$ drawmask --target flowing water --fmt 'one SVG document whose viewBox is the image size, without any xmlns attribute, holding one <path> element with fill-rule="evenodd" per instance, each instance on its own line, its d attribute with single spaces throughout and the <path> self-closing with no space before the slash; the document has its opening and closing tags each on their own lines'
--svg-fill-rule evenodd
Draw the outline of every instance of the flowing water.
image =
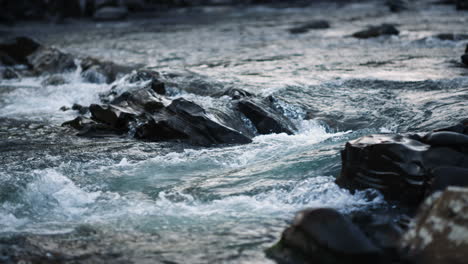
<svg viewBox="0 0 468 264">
<path fill-rule="evenodd" d="M 273 95 L 278 98 L 277 107 L 300 127 L 296 135 L 277 134 L 256 136 L 251 144 L 213 148 L 200 148 L 177 143 L 149 143 L 127 138 L 86 139 L 75 136 L 75 131 L 59 126 L 62 122 L 72 119 L 77 114 L 58 110 L 63 105 L 99 103 L 99 93 L 126 81 L 121 79 L 112 84 L 90 84 L 82 81 L 78 72 L 63 74 L 69 83 L 57 86 L 41 86 L 42 77 L 0 82 L 0 248 L 4 254 L 0 260 L 7 261 L 10 255 L 61 257 L 62 262 L 156 263 L 268 263 L 263 250 L 275 243 L 297 210 L 309 207 L 332 207 L 346 213 L 358 210 L 371 210 L 388 206 L 376 192 L 368 191 L 351 194 L 335 185 L 334 179 L 340 172 L 340 152 L 346 141 L 372 133 L 421 132 L 448 125 L 468 116 L 468 70 L 458 62 L 467 41 L 443 41 L 429 36 L 439 33 L 467 33 L 468 15 L 449 6 L 431 5 L 423 1 L 413 10 L 398 14 L 388 13 L 378 1 L 344 5 L 320 4 L 305 8 L 277 8 L 261 7 L 237 8 L 215 7 L 173 11 L 155 18 L 140 18 L 120 23 L 98 23 L 78 21 L 66 25 L 22 24 L 5 30 L 7 35 L 25 34 L 72 53 L 90 55 L 124 64 L 143 65 L 162 72 L 172 98 L 181 97 L 197 102 L 213 113 L 229 104 L 227 99 L 214 99 L 208 95 L 232 87 L 244 89 L 261 96 Z M 365 26 L 385 22 L 396 23 L 401 32 L 399 36 L 360 40 L 347 36 Z M 298 35 L 289 34 L 288 28 L 312 19 L 328 19 L 332 28 Z"/>
</svg>

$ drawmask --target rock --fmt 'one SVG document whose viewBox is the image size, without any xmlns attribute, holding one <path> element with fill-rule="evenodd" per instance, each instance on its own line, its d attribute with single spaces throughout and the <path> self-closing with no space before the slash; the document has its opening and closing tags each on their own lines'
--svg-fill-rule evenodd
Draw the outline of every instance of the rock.
<svg viewBox="0 0 468 264">
<path fill-rule="evenodd" d="M 110 21 L 121 20 L 126 18 L 128 14 L 128 9 L 124 7 L 102 7 L 95 12 L 93 18 L 97 21 Z"/>
<path fill-rule="evenodd" d="M 348 142 L 342 152 L 342 169 L 341 174 L 336 181 L 338 185 L 352 190 L 359 189 L 374 188 L 382 192 L 387 199 L 400 201 L 407 205 L 412 206 L 419 204 L 431 188 L 431 176 L 430 171 L 440 167 L 451 167 L 468 168 L 468 154 L 465 147 L 466 139 L 465 135 L 452 132 L 434 132 L 422 138 L 417 136 L 387 135 L 370 135 Z"/>
<path fill-rule="evenodd" d="M 330 28 L 330 24 L 328 21 L 322 20 L 314 20 L 316 21 L 311 21 L 303 24 L 299 26 L 294 27 L 289 29 L 289 32 L 292 34 L 298 34 L 305 33 L 311 30 L 316 29 L 325 29 Z"/>
<path fill-rule="evenodd" d="M 251 97 L 255 96 L 251 93 L 241 89 L 235 88 L 230 88 L 226 90 L 226 91 L 213 94 L 210 96 L 218 98 L 223 96 L 227 96 L 234 100 L 238 100 L 247 97 Z"/>
<path fill-rule="evenodd" d="M 139 70 L 134 74 L 129 77 L 129 82 L 131 83 L 144 82 L 149 82 L 147 86 L 148 87 L 150 88 L 155 92 L 162 95 L 166 94 L 165 84 L 158 79 L 160 79 L 160 75 L 158 72 L 149 70 Z"/>
<path fill-rule="evenodd" d="M 230 144 L 243 144 L 251 142 L 250 138 L 243 135 L 233 129 L 220 124 L 208 118 L 203 108 L 192 102 L 180 98 L 175 100 L 166 108 L 153 118 L 147 123 L 137 128 L 136 136 L 137 138 L 153 140 L 157 141 L 178 139 L 183 141 L 187 141 L 192 144 L 197 145 Z"/>
<path fill-rule="evenodd" d="M 441 191 L 445 190 L 448 186 L 459 186 L 461 187 L 468 186 L 468 168 L 452 167 L 439 167 L 430 171 L 431 185 L 430 183 L 431 188 L 429 194 L 437 191 Z"/>
<path fill-rule="evenodd" d="M 261 102 L 257 100 L 249 99 L 238 101 L 237 106 L 238 110 L 243 114 L 253 123 L 257 130 L 260 134 L 283 133 L 289 134 L 289 135 L 293 134 L 296 129 L 292 123 L 280 114 L 276 113 L 274 109 L 266 104 Z"/>
<path fill-rule="evenodd" d="M 398 35 L 399 31 L 393 25 L 389 24 L 381 24 L 383 25 L 376 26 L 372 26 L 365 30 L 354 33 L 352 36 L 356 38 L 364 38 L 362 39 L 376 37 L 384 35 Z"/>
<path fill-rule="evenodd" d="M 451 263 L 466 263 L 468 256 L 468 217 L 468 188 L 450 187 L 441 193 L 437 193 L 426 200 L 420 209 L 415 219 L 410 228 L 403 237 L 401 244 L 402 251 L 412 263 L 440 264 Z"/>
<path fill-rule="evenodd" d="M 448 33 L 442 33 L 434 36 L 434 38 L 436 38 L 442 40 L 459 41 L 463 40 L 467 40 L 468 38 L 468 34 L 464 34 Z"/>
<path fill-rule="evenodd" d="M 83 105 L 77 104 L 76 103 L 72 105 L 71 109 L 77 111 L 78 111 L 79 114 L 83 115 L 87 113 L 88 111 L 89 113 L 89 108 L 87 107 L 81 106 Z"/>
<path fill-rule="evenodd" d="M 112 62 L 102 61 L 95 58 L 89 57 L 85 57 L 81 62 L 82 73 L 81 74 L 83 80 L 87 82 L 100 84 L 103 83 L 111 83 L 115 81 L 119 76 L 130 73 L 133 69 L 133 67 L 125 66 L 116 64 Z"/>
<path fill-rule="evenodd" d="M 28 60 L 27 57 L 33 53 L 41 47 L 39 43 L 32 39 L 27 37 L 16 37 L 0 44 L 0 53 L 5 54 L 3 55 L 2 64 L 4 61 L 8 61 L 6 65 L 13 65 L 10 63 L 19 64 L 28 64 Z"/>
<path fill-rule="evenodd" d="M 0 67 L 0 80 L 3 79 L 9 80 L 10 79 L 20 79 L 21 77 L 21 75 L 13 69 L 11 68 L 7 68 L 1 69 Z"/>
<path fill-rule="evenodd" d="M 440 129 L 435 130 L 434 132 L 447 131 L 448 131 L 465 134 L 466 135 L 468 135 L 468 118 L 461 121 L 457 124 L 452 126 Z"/>
<path fill-rule="evenodd" d="M 457 10 L 468 10 L 468 1 L 466 0 L 457 0 L 456 5 Z"/>
<path fill-rule="evenodd" d="M 52 74 L 66 72 L 70 71 L 74 71 L 77 67 L 74 61 L 75 58 L 71 54 L 64 53 L 57 49 L 52 47 L 41 47 L 27 57 L 29 65 L 33 68 L 34 73 L 38 75 L 45 74 Z"/>
<path fill-rule="evenodd" d="M 462 63 L 468 66 L 468 53 L 467 53 L 463 55 L 462 54 L 461 59 Z"/>
<path fill-rule="evenodd" d="M 59 75 L 52 75 L 43 80 L 41 83 L 42 86 L 55 86 L 62 85 L 68 83 L 63 76 Z"/>
<path fill-rule="evenodd" d="M 382 251 L 373 244 L 356 225 L 351 222 L 349 218 L 332 209 L 324 208 L 302 210 L 297 214 L 291 226 L 286 229 L 283 233 L 280 241 L 273 247 L 267 250 L 267 256 L 271 258 L 275 259 L 281 263 L 389 263 L 383 256 Z"/>
</svg>

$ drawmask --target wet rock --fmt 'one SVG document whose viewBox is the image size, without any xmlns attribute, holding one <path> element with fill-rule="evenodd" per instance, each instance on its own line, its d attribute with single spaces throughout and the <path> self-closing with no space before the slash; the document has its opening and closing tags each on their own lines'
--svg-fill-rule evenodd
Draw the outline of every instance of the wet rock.
<svg viewBox="0 0 468 264">
<path fill-rule="evenodd" d="M 99 83 L 97 84 L 106 83 L 111 83 L 115 81 L 119 77 L 132 71 L 134 67 L 119 65 L 112 62 L 102 61 L 95 58 L 87 57 L 82 60 L 81 63 L 82 72 L 81 75 L 84 80 L 91 83 Z"/>
<path fill-rule="evenodd" d="M 96 124 L 96 122 L 88 118 L 87 118 L 80 116 L 72 120 L 64 122 L 61 126 L 68 126 L 74 128 L 78 130 L 84 129 L 87 126 L 91 125 Z M 67 107 L 66 107 L 64 108 L 69 108 Z"/>
<path fill-rule="evenodd" d="M 450 187 L 441 193 L 437 193 L 426 200 L 417 215 L 408 232 L 404 235 L 401 243 L 401 247 L 407 258 L 413 263 L 439 264 L 446 263 L 466 263 L 468 256 L 468 251 L 466 250 L 468 246 L 468 188 Z"/>
<path fill-rule="evenodd" d="M 453 132 L 460 133 L 467 135 L 468 135 L 468 119 L 465 119 L 459 122 L 459 123 L 452 126 L 435 130 L 434 132 L 447 131 Z"/>
<path fill-rule="evenodd" d="M 0 54 L 3 54 L 2 63 L 5 63 L 6 65 L 19 64 L 28 64 L 28 60 L 27 57 L 33 53 L 41 47 L 39 43 L 32 39 L 27 37 L 15 37 L 17 38 L 10 39 L 0 44 Z"/>
<path fill-rule="evenodd" d="M 128 14 L 128 9 L 124 7 L 102 7 L 95 12 L 93 18 L 98 21 L 110 21 L 121 20 L 126 18 Z"/>
<path fill-rule="evenodd" d="M 243 114 L 253 123 L 257 130 L 259 134 L 285 133 L 290 135 L 294 133 L 295 128 L 293 124 L 279 113 L 275 112 L 275 110 L 267 104 L 255 99 L 246 99 L 238 102 L 237 105 L 238 110 Z"/>
<path fill-rule="evenodd" d="M 328 21 L 322 20 L 314 20 L 316 21 L 311 21 L 295 27 L 289 29 L 289 32 L 292 34 L 298 34 L 305 33 L 311 30 L 318 29 L 325 29 L 330 28 L 330 24 Z"/>
<path fill-rule="evenodd" d="M 429 193 L 433 193 L 437 191 L 442 191 L 450 186 L 457 186 L 461 187 L 468 186 L 468 168 L 452 167 L 440 167 L 433 169 L 430 173 L 431 181 Z"/>
<path fill-rule="evenodd" d="M 342 153 L 342 169 L 341 174 L 336 181 L 340 186 L 353 190 L 358 189 L 374 188 L 382 192 L 387 199 L 399 201 L 411 206 L 418 205 L 430 191 L 434 175 L 429 172 L 442 167 L 457 167 L 461 170 L 451 169 L 452 176 L 443 179 L 448 186 L 452 184 L 450 179 L 454 179 L 453 184 L 459 184 L 459 178 L 464 176 L 455 173 L 461 173 L 468 167 L 467 136 L 463 134 L 452 132 L 433 132 L 423 137 L 417 136 L 387 135 L 372 135 L 363 137 L 347 143 L 345 149 Z"/>
<path fill-rule="evenodd" d="M 302 210 L 297 214 L 291 226 L 286 229 L 283 233 L 280 241 L 273 247 L 267 250 L 267 256 L 276 260 L 281 263 L 389 263 L 383 257 L 382 251 L 374 245 L 356 225 L 352 223 L 349 218 L 332 209 L 324 208 Z"/>
<path fill-rule="evenodd" d="M 89 108 L 87 107 L 81 106 L 83 105 L 77 104 L 76 103 L 72 105 L 71 109 L 76 111 L 80 114 L 83 115 L 89 112 Z"/>
<path fill-rule="evenodd" d="M 465 50 L 465 54 L 461 56 L 461 59 L 462 63 L 463 63 L 468 66 L 468 45 L 467 45 Z"/>
<path fill-rule="evenodd" d="M 21 76 L 18 72 L 11 68 L 7 68 L 1 69 L 0 67 L 0 79 L 4 79 L 8 80 L 13 79 L 20 79 L 21 77 Z"/>
<path fill-rule="evenodd" d="M 77 67 L 74 61 L 75 58 L 71 55 L 63 52 L 55 48 L 51 47 L 41 47 L 27 57 L 29 65 L 31 65 L 34 72 L 39 75 L 42 74 L 50 74 L 61 73 L 70 71 L 74 71 Z"/>
<path fill-rule="evenodd" d="M 68 83 L 66 79 L 63 76 L 59 75 L 52 75 L 43 80 L 41 83 L 42 86 L 55 86 L 62 85 Z"/>
<path fill-rule="evenodd" d="M 144 82 L 148 82 L 147 87 L 151 88 L 152 90 L 158 94 L 162 95 L 166 94 L 165 84 L 164 83 L 160 81 L 160 75 L 158 72 L 149 70 L 139 70 L 134 74 L 129 77 L 129 82 L 131 83 Z"/>
<path fill-rule="evenodd" d="M 463 40 L 467 40 L 468 38 L 468 34 L 464 34 L 448 33 L 442 33 L 434 36 L 434 38 L 436 38 L 442 40 L 459 41 Z"/>
<path fill-rule="evenodd" d="M 399 32 L 396 28 L 396 27 L 390 24 L 381 24 L 383 25 L 376 26 L 372 26 L 365 30 L 354 33 L 352 36 L 356 38 L 361 38 L 363 39 L 377 37 L 384 35 L 397 35 L 400 33 Z"/>
</svg>

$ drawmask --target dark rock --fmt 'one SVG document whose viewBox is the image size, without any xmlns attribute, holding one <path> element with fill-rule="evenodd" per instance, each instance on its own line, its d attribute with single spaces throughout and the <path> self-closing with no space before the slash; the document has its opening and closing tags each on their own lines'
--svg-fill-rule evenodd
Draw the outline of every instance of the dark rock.
<svg viewBox="0 0 468 264">
<path fill-rule="evenodd" d="M 117 7 L 119 5 L 119 1 L 117 0 L 94 0 L 94 4 L 97 9 L 104 7 Z"/>
<path fill-rule="evenodd" d="M 437 38 L 441 40 L 459 41 L 463 40 L 467 40 L 468 38 L 468 34 L 464 34 L 448 33 L 442 33 L 434 36 L 434 38 Z"/>
<path fill-rule="evenodd" d="M 462 63 L 468 66 L 468 53 L 463 55 L 462 54 L 461 59 Z"/>
<path fill-rule="evenodd" d="M 62 123 L 62 126 L 69 126 L 78 130 L 84 129 L 87 126 L 91 125 L 96 124 L 96 122 L 88 118 L 82 117 L 81 116 L 72 120 Z M 68 108 L 67 106 L 66 108 Z"/>
<path fill-rule="evenodd" d="M 71 54 L 64 53 L 57 49 L 52 47 L 41 47 L 27 57 L 28 63 L 32 66 L 33 70 L 36 74 L 49 74 L 60 73 L 70 71 L 74 71 L 77 67 L 74 61 L 75 58 Z"/>
<path fill-rule="evenodd" d="M 457 186 L 464 187 L 468 186 L 468 168 L 452 167 L 439 167 L 434 169 L 430 173 L 431 179 L 431 188 L 429 194 L 437 191 L 442 191 L 450 186 Z"/>
<path fill-rule="evenodd" d="M 389 24 L 381 24 L 383 25 L 376 26 L 372 26 L 365 30 L 354 33 L 352 36 L 358 38 L 371 38 L 380 36 L 385 35 L 398 35 L 399 31 L 393 25 Z"/>
<path fill-rule="evenodd" d="M 276 245 L 267 251 L 267 255 L 271 258 L 275 259 L 281 263 L 389 263 L 383 257 L 382 251 L 375 246 L 364 234 L 358 227 L 351 222 L 349 218 L 342 215 L 333 209 L 323 208 L 317 209 L 310 209 L 299 212 L 296 216 L 292 225 L 283 232 L 280 242 Z"/>
<path fill-rule="evenodd" d="M 70 108 L 66 106 L 62 106 L 62 108 L 61 106 L 59 110 L 64 111 L 64 112 L 70 110 Z"/>
<path fill-rule="evenodd" d="M 149 70 L 139 70 L 134 74 L 129 77 L 129 82 L 131 83 L 135 83 L 145 81 L 149 81 L 148 86 L 150 88 L 155 92 L 162 95 L 166 94 L 165 84 L 158 79 L 160 79 L 160 75 L 158 72 Z"/>
<path fill-rule="evenodd" d="M 83 115 L 87 113 L 89 110 L 89 108 L 87 107 L 81 106 L 83 105 L 78 104 L 74 103 L 76 104 L 73 104 L 71 109 L 77 111 L 78 111 L 78 113 Z"/>
<path fill-rule="evenodd" d="M 93 104 L 89 105 L 89 110 L 91 113 L 91 118 L 96 121 L 108 125 L 113 128 L 120 131 L 124 131 L 124 132 L 128 131 L 128 126 L 131 121 L 135 120 L 137 113 L 126 108 L 119 107 L 114 105 L 108 105 L 104 106 Z"/>
<path fill-rule="evenodd" d="M 237 107 L 241 113 L 245 115 L 248 119 L 252 121 L 258 132 L 261 134 L 282 133 L 293 134 L 295 129 L 294 125 L 288 120 L 284 118 L 281 114 L 277 113 L 269 106 L 257 100 L 247 99 L 238 102 Z"/>
<path fill-rule="evenodd" d="M 1 60 L 4 61 L 10 60 L 10 64 L 12 62 L 11 59 L 20 64 L 28 64 L 28 60 L 27 57 L 33 53 L 41 47 L 41 45 L 32 39 L 27 37 L 16 37 L 16 38 L 5 41 L 7 42 L 0 43 L 0 53 L 7 55 L 10 59 L 6 58 Z M 6 65 L 12 65 L 8 64 Z"/>
<path fill-rule="evenodd" d="M 296 27 L 290 28 L 289 31 L 292 34 L 298 34 L 305 33 L 311 30 L 318 29 L 325 29 L 330 28 L 330 24 L 328 21 L 322 20 L 314 20 L 316 21 L 312 21 L 308 22 Z"/>
<path fill-rule="evenodd" d="M 345 149 L 342 153 L 342 171 L 336 182 L 341 186 L 352 190 L 359 189 L 374 188 L 382 192 L 387 199 L 400 201 L 408 205 L 418 205 L 431 188 L 431 170 L 441 167 L 451 167 L 468 168 L 468 155 L 465 148 L 466 136 L 453 132 L 433 132 L 421 138 L 417 137 L 397 135 L 376 135 L 366 136 L 347 143 Z"/>
<path fill-rule="evenodd" d="M 112 83 L 121 75 L 130 73 L 133 69 L 133 67 L 125 66 L 116 64 L 112 62 L 102 61 L 90 57 L 82 59 L 81 64 L 82 71 L 81 75 L 84 80 L 91 83 Z"/>
<path fill-rule="evenodd" d="M 456 4 L 456 8 L 459 10 L 468 10 L 468 1 L 466 0 L 457 0 Z"/>
<path fill-rule="evenodd" d="M 21 78 L 21 75 L 13 69 L 9 68 L 0 69 L 0 79 L 8 79 L 6 80 L 13 79 L 17 79 Z"/>
<path fill-rule="evenodd" d="M 95 12 L 93 18 L 98 21 L 110 21 L 121 20 L 126 18 L 128 14 L 128 12 L 127 8 L 123 7 L 102 7 Z"/>
<path fill-rule="evenodd" d="M 468 135 L 468 119 L 465 119 L 461 121 L 457 124 L 452 126 L 440 129 L 434 130 L 434 132 L 447 131 L 448 131 L 465 134 L 466 135 Z"/>
<path fill-rule="evenodd" d="M 62 85 L 68 83 L 63 76 L 59 75 L 52 75 L 45 79 L 41 82 L 41 85 L 46 86 L 53 86 Z"/>
<path fill-rule="evenodd" d="M 441 193 L 437 193 L 426 200 L 420 209 L 415 219 L 410 228 L 403 237 L 401 244 L 402 251 L 406 256 L 410 263 L 442 264 L 449 263 L 466 263 L 468 256 L 467 245 L 468 247 L 468 188 L 450 187 Z"/>
</svg>

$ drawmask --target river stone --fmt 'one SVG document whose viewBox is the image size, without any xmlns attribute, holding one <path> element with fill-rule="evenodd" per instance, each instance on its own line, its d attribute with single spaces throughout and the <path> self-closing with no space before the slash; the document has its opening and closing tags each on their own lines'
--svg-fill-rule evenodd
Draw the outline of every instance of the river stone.
<svg viewBox="0 0 468 264">
<path fill-rule="evenodd" d="M 363 39 L 376 37 L 384 35 L 398 35 L 399 31 L 393 25 L 389 24 L 382 24 L 378 26 L 372 26 L 365 30 L 357 32 L 355 32 L 352 36 L 356 38 L 360 38 Z"/>
<path fill-rule="evenodd" d="M 330 28 L 330 24 L 328 21 L 324 20 L 313 20 L 315 21 L 310 21 L 301 25 L 289 29 L 290 34 L 300 34 L 305 33 L 311 30 L 318 29 L 325 29 Z"/>
<path fill-rule="evenodd" d="M 5 69 L 0 68 L 0 80 L 3 79 L 9 80 L 12 79 L 20 79 L 21 77 L 21 76 L 18 72 L 11 68 L 3 68 Z"/>
<path fill-rule="evenodd" d="M 468 53 L 467 53 L 463 55 L 462 54 L 461 59 L 462 63 L 468 66 Z"/>
<path fill-rule="evenodd" d="M 406 253 L 408 258 L 414 263 L 434 264 L 457 263 L 461 264 L 467 262 L 468 258 L 468 188 L 449 187 L 444 191 L 436 194 L 428 198 L 420 209 L 408 232 L 403 237 L 401 244 L 402 251 Z"/>
<path fill-rule="evenodd" d="M 148 82 L 147 87 L 151 88 L 152 90 L 158 94 L 162 95 L 166 94 L 165 84 L 164 83 L 160 81 L 161 76 L 158 72 L 150 70 L 138 70 L 136 73 L 132 74 L 129 78 L 129 82 L 131 83 L 144 82 Z"/>
<path fill-rule="evenodd" d="M 237 102 L 237 107 L 239 111 L 243 114 L 253 123 L 257 130 L 259 134 L 285 133 L 290 135 L 294 133 L 295 128 L 293 124 L 279 113 L 278 113 L 271 107 L 265 103 L 252 99 L 245 99 Z"/>
<path fill-rule="evenodd" d="M 316 209 L 307 209 L 302 211 L 297 214 L 291 226 L 284 231 L 278 244 L 268 250 L 267 255 L 272 258 L 277 260 L 281 263 L 386 263 L 382 257 L 382 251 L 373 244 L 356 225 L 351 222 L 349 218 L 344 216 L 333 209 L 325 208 L 320 208 Z"/>
<path fill-rule="evenodd" d="M 374 188 L 382 192 L 387 199 L 396 200 L 412 206 L 419 204 L 431 188 L 431 170 L 441 167 L 449 167 L 468 168 L 468 154 L 463 146 L 455 142 L 465 143 L 465 135 L 452 132 L 434 132 L 425 137 L 394 135 L 370 135 L 348 142 L 342 152 L 342 169 L 341 174 L 336 181 L 338 185 L 352 190 L 359 189 Z M 453 174 L 453 180 L 463 176 Z M 461 172 L 461 170 L 452 170 L 452 172 Z M 445 178 L 447 182 L 451 178 Z"/>
<path fill-rule="evenodd" d="M 11 65 L 13 61 L 20 64 L 28 64 L 28 60 L 27 57 L 41 47 L 39 43 L 32 39 L 27 37 L 15 37 L 17 38 L 10 39 L 0 44 L 0 54 L 4 54 L 3 56 L 8 55 L 1 61 L 8 61 L 7 65 Z"/>
<path fill-rule="evenodd" d="M 33 53 L 28 56 L 27 59 L 29 63 L 32 67 L 35 74 L 39 75 L 44 74 L 50 74 L 66 72 L 75 70 L 77 67 L 74 61 L 75 58 L 71 55 L 63 52 L 53 47 L 41 47 Z"/>
<path fill-rule="evenodd" d="M 92 83 L 96 83 L 100 84 L 103 83 L 111 83 L 115 81 L 119 77 L 123 75 L 131 72 L 135 68 L 128 66 L 121 65 L 111 62 L 105 61 L 101 61 L 95 58 L 87 57 L 81 60 L 81 65 L 82 71 L 81 75 L 84 81 Z"/>
</svg>

